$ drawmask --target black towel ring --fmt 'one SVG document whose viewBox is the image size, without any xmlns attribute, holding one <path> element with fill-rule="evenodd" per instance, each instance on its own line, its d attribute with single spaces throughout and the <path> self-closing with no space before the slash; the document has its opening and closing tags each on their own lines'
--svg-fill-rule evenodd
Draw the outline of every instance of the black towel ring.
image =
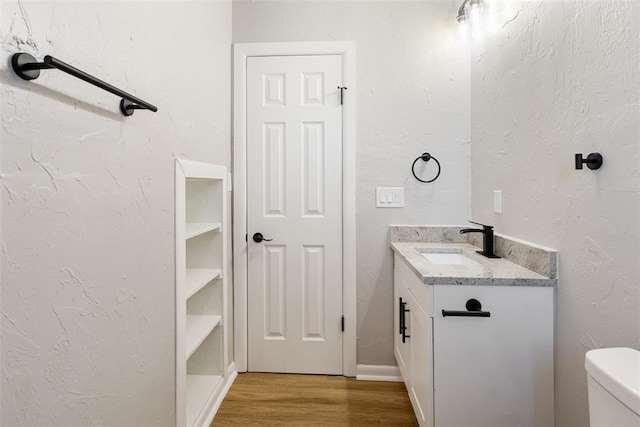
<svg viewBox="0 0 640 427">
<path fill-rule="evenodd" d="M 414 177 L 419 181 L 425 183 L 429 183 L 435 181 L 439 176 L 441 172 L 441 167 L 439 161 L 428 153 L 423 153 L 423 154 L 415 159 L 412 165 L 412 172 Z M 436 175 L 433 179 L 429 180 L 423 180 L 418 177 L 415 172 L 415 166 L 416 162 L 421 159 L 426 162 L 430 160 L 434 160 L 436 163 L 438 167 L 438 171 Z"/>
</svg>

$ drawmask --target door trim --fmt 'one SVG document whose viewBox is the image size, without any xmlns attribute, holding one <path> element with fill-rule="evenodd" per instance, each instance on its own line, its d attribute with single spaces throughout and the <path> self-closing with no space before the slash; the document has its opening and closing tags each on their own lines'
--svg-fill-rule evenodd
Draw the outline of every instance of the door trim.
<svg viewBox="0 0 640 427">
<path fill-rule="evenodd" d="M 356 47 L 354 41 L 333 41 L 327 42 L 244 43 L 234 44 L 234 94 L 233 185 L 233 235 L 234 347 L 234 359 L 238 372 L 246 372 L 248 343 L 247 282 L 248 266 L 246 234 L 247 228 L 246 135 L 246 76 L 247 58 L 265 56 L 338 55 L 343 56 L 343 84 L 347 89 L 343 111 L 343 188 L 342 192 L 343 226 L 343 312 L 345 319 L 345 329 L 343 335 L 343 376 L 356 377 L 356 324 L 357 320 L 356 273 L 356 134 Z"/>
</svg>

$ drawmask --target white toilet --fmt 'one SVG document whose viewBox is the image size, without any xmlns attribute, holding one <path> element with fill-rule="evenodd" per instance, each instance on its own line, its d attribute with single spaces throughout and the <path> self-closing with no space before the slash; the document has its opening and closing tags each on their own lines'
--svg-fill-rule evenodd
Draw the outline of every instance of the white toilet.
<svg viewBox="0 0 640 427">
<path fill-rule="evenodd" d="M 640 427 L 640 351 L 628 348 L 608 348 L 588 351 L 585 358 L 585 366 L 588 376 L 588 388 L 590 427 Z"/>
</svg>

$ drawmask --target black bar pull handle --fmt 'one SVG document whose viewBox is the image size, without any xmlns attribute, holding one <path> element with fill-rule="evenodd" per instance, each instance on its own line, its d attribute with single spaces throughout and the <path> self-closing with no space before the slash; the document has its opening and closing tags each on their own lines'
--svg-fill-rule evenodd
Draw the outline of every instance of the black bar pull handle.
<svg viewBox="0 0 640 427">
<path fill-rule="evenodd" d="M 404 326 L 403 306 L 403 302 L 402 297 L 399 297 L 399 308 L 398 312 L 399 316 L 399 334 L 402 334 Z"/>
<path fill-rule="evenodd" d="M 443 308 L 442 312 L 442 316 L 445 317 L 449 316 L 452 317 L 491 317 L 490 312 L 482 311 L 478 312 L 464 311 L 444 310 Z"/>
<path fill-rule="evenodd" d="M 405 343 L 407 338 L 410 338 L 410 335 L 407 335 L 406 332 L 407 327 L 406 326 L 406 319 L 405 314 L 411 310 L 405 308 L 407 303 L 402 301 L 402 298 L 400 302 L 401 322 L 401 326 L 402 342 Z"/>
<path fill-rule="evenodd" d="M 482 306 L 480 302 L 476 299 L 469 299 L 466 304 L 467 311 L 446 310 L 442 309 L 442 316 L 445 317 L 449 316 L 452 317 L 491 317 L 491 313 L 488 311 L 482 311 Z"/>
</svg>

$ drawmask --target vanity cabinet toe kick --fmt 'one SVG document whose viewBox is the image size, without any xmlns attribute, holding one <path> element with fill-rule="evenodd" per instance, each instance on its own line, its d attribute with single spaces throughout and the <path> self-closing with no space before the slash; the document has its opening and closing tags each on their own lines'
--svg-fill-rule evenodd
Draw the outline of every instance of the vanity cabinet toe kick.
<svg viewBox="0 0 640 427">
<path fill-rule="evenodd" d="M 424 284 L 402 257 L 395 253 L 394 263 L 394 353 L 420 426 L 439 427 L 480 426 L 554 426 L 553 322 L 553 287 L 521 286 L 489 286 Z"/>
</svg>

